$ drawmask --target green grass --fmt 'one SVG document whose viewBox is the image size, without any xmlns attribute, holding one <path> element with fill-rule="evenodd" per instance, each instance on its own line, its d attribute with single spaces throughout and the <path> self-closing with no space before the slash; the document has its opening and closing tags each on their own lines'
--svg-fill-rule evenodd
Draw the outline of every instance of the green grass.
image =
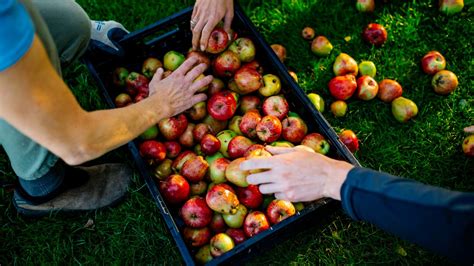
<svg viewBox="0 0 474 266">
<path fill-rule="evenodd" d="M 332 77 L 332 63 L 339 52 L 349 53 L 357 60 L 373 60 L 378 68 L 377 80 L 388 78 L 396 79 L 404 88 L 404 95 L 417 103 L 420 111 L 417 118 L 406 124 L 397 123 L 391 115 L 390 106 L 377 100 L 366 102 L 350 99 L 348 116 L 337 120 L 327 110 L 324 114 L 335 129 L 350 128 L 357 133 L 361 141 L 361 150 L 355 155 L 364 166 L 415 179 L 425 183 L 463 191 L 474 191 L 474 161 L 465 157 L 460 148 L 464 135 L 461 128 L 474 123 L 474 72 L 473 41 L 474 27 L 472 11 L 467 6 L 461 14 L 449 18 L 439 14 L 434 1 L 394 1 L 377 7 L 373 15 L 360 14 L 355 9 L 354 1 L 335 1 L 325 0 L 251 1 L 241 1 L 246 12 L 269 43 L 283 43 L 288 51 L 287 66 L 298 74 L 302 88 L 322 95 L 326 100 L 326 110 L 331 100 L 326 85 Z M 54 216 L 37 220 L 30 220 L 17 216 L 11 203 L 12 191 L 0 190 L 0 264 L 35 264 L 52 265 L 75 264 L 97 265 L 106 264 L 180 264 L 180 255 L 146 187 L 136 172 L 128 199 L 116 208 L 75 217 Z M 446 259 L 386 233 L 369 224 L 351 221 L 342 211 L 338 211 L 320 223 L 290 237 L 249 261 L 252 264 L 354 264 L 384 263 L 397 264 L 447 264 Z M 120 21 L 132 32 L 192 4 L 193 0 L 157 1 L 120 0 L 114 1 L 78 0 L 92 19 L 112 19 Z M 428 50 L 438 50 L 447 58 L 447 68 L 458 75 L 460 85 L 454 93 L 448 96 L 436 96 L 430 86 L 430 77 L 422 73 L 419 66 L 420 59 Z M 66 80 L 83 106 L 89 110 L 106 107 L 84 65 L 76 64 L 65 71 Z M 328 37 L 336 48 L 328 58 L 317 58 L 310 52 L 309 44 L 299 36 L 303 26 L 313 26 L 317 33 Z M 372 48 L 362 42 L 360 32 L 366 24 L 374 21 L 385 25 L 389 34 L 388 42 L 381 48 Z M 11 181 L 15 177 L 4 153 L 0 155 L 0 174 Z M 106 155 L 102 160 L 131 162 L 128 153 L 123 149 Z M 90 218 L 95 222 L 92 227 L 83 227 Z M 467 100 L 467 106 L 460 105 L 461 100 Z M 347 36 L 352 37 L 348 43 L 343 38 Z"/>
</svg>

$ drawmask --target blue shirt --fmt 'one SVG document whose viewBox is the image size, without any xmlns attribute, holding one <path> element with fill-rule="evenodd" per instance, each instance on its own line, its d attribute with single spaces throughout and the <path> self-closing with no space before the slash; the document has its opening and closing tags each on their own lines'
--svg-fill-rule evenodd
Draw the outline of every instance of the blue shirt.
<svg viewBox="0 0 474 266">
<path fill-rule="evenodd" d="M 343 208 L 353 219 L 367 221 L 386 231 L 424 247 L 439 254 L 446 256 L 456 262 L 470 265 L 474 264 L 474 193 L 463 193 L 423 184 L 410 179 L 397 177 L 365 168 L 353 168 L 349 173 L 341 189 L 341 200 Z"/>
<path fill-rule="evenodd" d="M 22 4 L 21 4 L 16 0 L 0 0 L 0 71 L 3 71 L 13 65 L 22 58 L 32 45 L 35 31 L 32 21 L 28 13 Z"/>
</svg>

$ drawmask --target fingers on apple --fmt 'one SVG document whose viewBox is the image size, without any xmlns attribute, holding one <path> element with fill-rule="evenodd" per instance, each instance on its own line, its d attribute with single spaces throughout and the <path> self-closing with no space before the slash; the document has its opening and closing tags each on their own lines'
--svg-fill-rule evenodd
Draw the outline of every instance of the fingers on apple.
<svg viewBox="0 0 474 266">
<path fill-rule="evenodd" d="M 207 47 L 209 38 L 212 31 L 217 23 L 214 18 L 215 17 L 211 17 L 208 22 L 205 26 L 201 33 L 200 46 L 201 51 L 205 51 Z"/>
<path fill-rule="evenodd" d="M 192 31 L 193 35 L 192 40 L 193 49 L 196 50 L 198 50 L 201 37 L 202 31 L 206 23 L 207 22 L 203 19 L 198 19 L 197 23 Z"/>
<path fill-rule="evenodd" d="M 269 183 L 271 181 L 270 178 L 271 174 L 268 173 L 270 172 L 264 172 L 260 173 L 257 173 L 248 175 L 247 178 L 247 183 L 257 185 Z M 242 162 L 241 165 L 241 169 L 243 168 L 242 166 L 244 162 Z M 263 193 L 262 190 L 261 192 Z"/>
<path fill-rule="evenodd" d="M 203 93 L 199 93 L 201 94 L 193 95 L 193 97 L 191 99 L 191 104 L 189 108 L 188 109 L 195 105 L 196 104 L 200 102 L 202 102 L 206 100 L 207 99 L 207 95 Z"/>
<path fill-rule="evenodd" d="M 207 67 L 206 64 L 202 63 L 196 66 L 192 69 L 186 74 L 185 79 L 188 82 L 192 82 L 200 75 L 205 71 Z"/>
<path fill-rule="evenodd" d="M 185 60 L 173 73 L 174 74 L 185 76 L 194 66 L 197 62 L 197 58 L 196 57 L 192 57 L 190 58 Z"/>
<path fill-rule="evenodd" d="M 270 184 L 263 184 L 259 186 L 259 191 L 263 194 L 269 194 L 278 193 L 282 191 L 281 188 L 282 187 L 277 184 L 273 183 L 268 183 Z"/>
<path fill-rule="evenodd" d="M 271 158 L 256 158 L 247 160 L 241 163 L 240 168 L 240 169 L 246 171 L 244 170 L 264 169 L 270 169 L 276 167 L 281 163 L 277 161 L 270 157 Z"/>
<path fill-rule="evenodd" d="M 268 146 L 269 145 L 265 146 L 265 149 L 269 152 L 274 155 L 284 154 L 296 151 L 293 149 L 295 148 L 282 147 L 278 147 Z"/>
<path fill-rule="evenodd" d="M 190 90 L 194 93 L 204 87 L 208 85 L 212 82 L 213 78 L 213 76 L 209 75 L 204 78 L 193 82 L 191 86 L 190 85 Z"/>
<path fill-rule="evenodd" d="M 226 14 L 224 18 L 224 30 L 228 32 L 230 31 L 233 18 L 234 14 L 233 5 L 233 3 L 231 3 L 227 10 Z"/>
<path fill-rule="evenodd" d="M 161 81 L 162 77 L 162 76 L 164 72 L 163 68 L 159 68 L 155 73 L 152 78 L 151 83 L 155 83 Z"/>
</svg>

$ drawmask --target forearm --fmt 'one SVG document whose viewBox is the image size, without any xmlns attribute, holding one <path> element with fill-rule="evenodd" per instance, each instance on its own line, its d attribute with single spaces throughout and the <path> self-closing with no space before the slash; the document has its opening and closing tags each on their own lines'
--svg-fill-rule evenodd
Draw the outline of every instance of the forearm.
<svg viewBox="0 0 474 266">
<path fill-rule="evenodd" d="M 474 194 L 457 192 L 422 184 L 412 180 L 397 177 L 367 169 L 359 168 L 354 168 L 349 174 L 341 189 L 341 195 L 343 207 L 352 218 L 370 222 L 387 231 L 429 249 L 458 261 L 473 262 L 474 258 L 472 251 L 474 247 Z"/>
</svg>

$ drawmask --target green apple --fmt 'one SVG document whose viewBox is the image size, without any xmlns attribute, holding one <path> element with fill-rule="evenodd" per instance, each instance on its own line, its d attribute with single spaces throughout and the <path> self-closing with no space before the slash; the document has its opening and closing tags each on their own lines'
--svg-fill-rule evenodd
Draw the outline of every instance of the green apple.
<svg viewBox="0 0 474 266">
<path fill-rule="evenodd" d="M 296 211 L 298 211 L 298 212 L 303 210 L 304 208 L 304 204 L 301 202 L 296 202 L 298 203 L 293 203 L 294 206 Z"/>
<path fill-rule="evenodd" d="M 231 237 L 224 233 L 220 233 L 211 238 L 210 243 L 210 247 L 211 253 L 213 257 L 217 257 L 234 248 L 234 243 Z"/>
<path fill-rule="evenodd" d="M 281 89 L 281 84 L 280 79 L 276 76 L 272 74 L 267 74 L 263 76 L 264 86 L 259 89 L 259 92 L 262 96 L 267 97 L 275 95 L 279 93 Z"/>
<path fill-rule="evenodd" d="M 145 140 L 155 139 L 158 136 L 159 132 L 157 125 L 153 125 L 141 134 L 140 137 Z"/>
<path fill-rule="evenodd" d="M 412 101 L 406 98 L 402 97 L 399 97 L 392 101 L 392 113 L 397 121 L 402 122 L 406 122 L 417 115 L 418 111 L 418 108 L 416 104 Z"/>
<path fill-rule="evenodd" d="M 208 163 L 210 165 L 211 165 L 213 161 L 219 158 L 223 158 L 224 156 L 219 152 L 214 153 L 216 154 L 206 156 L 205 159 Z"/>
<path fill-rule="evenodd" d="M 172 160 L 167 158 L 156 167 L 154 173 L 155 177 L 159 179 L 160 180 L 164 180 L 172 173 L 172 169 L 171 167 L 173 162 Z"/>
<path fill-rule="evenodd" d="M 231 228 L 238 228 L 242 227 L 245 218 L 248 212 L 247 208 L 242 204 L 239 204 L 236 209 L 237 209 L 236 213 L 234 214 L 222 214 L 224 220 L 227 226 Z"/>
<path fill-rule="evenodd" d="M 294 147 L 294 144 L 288 141 L 281 140 L 283 141 L 276 141 L 271 143 L 270 146 L 277 147 L 285 147 L 289 148 Z"/>
<path fill-rule="evenodd" d="M 224 130 L 220 132 L 219 132 L 216 137 L 219 139 L 221 145 L 220 147 L 220 151 L 224 157 L 229 158 L 228 152 L 227 151 L 229 142 L 231 141 L 233 137 L 237 136 L 237 135 L 234 131 L 230 130 Z"/>
<path fill-rule="evenodd" d="M 230 163 L 225 170 L 225 178 L 231 183 L 240 187 L 247 187 L 248 185 L 247 180 L 247 176 L 249 173 L 249 171 L 245 171 L 240 169 L 240 165 L 244 160 L 245 162 L 245 158 L 241 157 L 241 158 L 236 159 L 231 162 Z"/>
<path fill-rule="evenodd" d="M 226 182 L 227 181 L 225 175 L 226 168 L 227 168 L 230 163 L 229 159 L 223 158 L 217 158 L 215 161 L 214 159 L 210 165 L 209 163 L 209 176 L 212 182 L 217 184 Z"/>
<path fill-rule="evenodd" d="M 178 52 L 174 51 L 170 51 L 165 54 L 163 62 L 164 64 L 164 68 L 167 70 L 173 71 L 177 69 L 185 60 L 185 56 L 182 54 Z"/>
<path fill-rule="evenodd" d="M 461 12 L 464 6 L 464 0 L 440 0 L 439 3 L 439 10 L 443 13 L 447 15 L 452 15 Z"/>
<path fill-rule="evenodd" d="M 375 64 L 371 61 L 362 61 L 359 65 L 359 71 L 361 76 L 369 76 L 373 78 L 375 77 L 376 73 L 376 68 Z"/>
<path fill-rule="evenodd" d="M 228 128 L 233 131 L 238 135 L 242 136 L 244 134 L 241 131 L 239 126 L 242 119 L 242 116 L 241 116 L 235 115 L 237 116 L 232 117 L 232 119 L 230 120 Z"/>
<path fill-rule="evenodd" d="M 324 102 L 323 98 L 319 95 L 315 93 L 311 93 L 307 95 L 310 100 L 319 112 L 324 112 Z"/>
</svg>

